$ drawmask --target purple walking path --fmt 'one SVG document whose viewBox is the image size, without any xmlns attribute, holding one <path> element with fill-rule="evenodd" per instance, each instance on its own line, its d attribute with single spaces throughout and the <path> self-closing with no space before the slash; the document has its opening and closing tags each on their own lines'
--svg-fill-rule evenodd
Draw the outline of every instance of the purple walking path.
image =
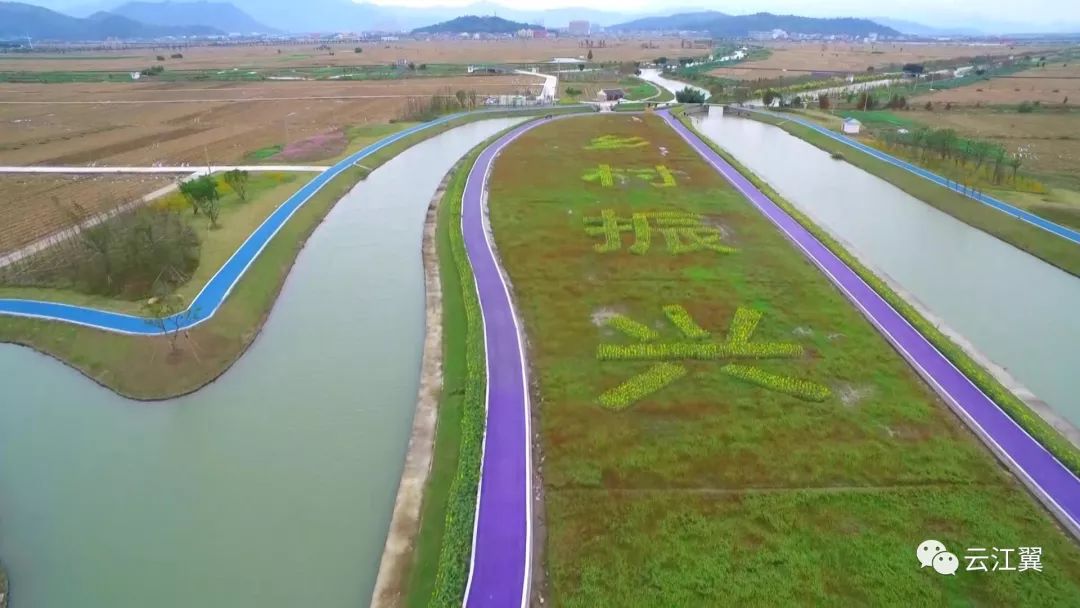
<svg viewBox="0 0 1080 608">
<path fill-rule="evenodd" d="M 535 121 L 518 127 L 503 136 L 483 151 L 469 173 L 463 196 L 461 223 L 466 250 L 473 270 L 483 321 L 487 368 L 487 413 L 469 578 L 465 593 L 465 606 L 472 608 L 486 607 L 507 608 L 527 605 L 531 572 L 531 473 L 529 400 L 524 351 L 521 340 L 521 329 L 514 311 L 507 284 L 499 267 L 485 222 L 486 186 L 494 160 L 501 150 L 520 135 L 545 121 Z"/>
<path fill-rule="evenodd" d="M 981 391 L 901 315 L 849 267 L 800 224 L 774 203 L 691 131 L 667 112 L 660 112 L 661 117 L 684 138 L 691 146 L 769 219 L 847 296 L 938 393 L 1074 536 L 1080 538 L 1080 480 Z"/>
</svg>

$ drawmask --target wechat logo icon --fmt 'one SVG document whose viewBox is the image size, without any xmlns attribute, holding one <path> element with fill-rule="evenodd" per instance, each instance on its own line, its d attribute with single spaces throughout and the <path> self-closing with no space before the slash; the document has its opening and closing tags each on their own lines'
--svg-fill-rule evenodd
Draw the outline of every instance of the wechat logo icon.
<svg viewBox="0 0 1080 608">
<path fill-rule="evenodd" d="M 944 575 L 954 575 L 959 566 L 959 561 L 956 555 L 947 551 L 943 543 L 935 540 L 926 540 L 919 545 L 917 549 L 917 557 L 922 568 L 931 567 L 938 573 Z"/>
</svg>

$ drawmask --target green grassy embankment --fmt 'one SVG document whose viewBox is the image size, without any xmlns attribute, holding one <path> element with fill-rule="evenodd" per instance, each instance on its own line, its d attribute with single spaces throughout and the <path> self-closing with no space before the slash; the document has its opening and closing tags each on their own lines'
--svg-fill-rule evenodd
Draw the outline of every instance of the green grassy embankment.
<svg viewBox="0 0 1080 608">
<path fill-rule="evenodd" d="M 527 133 L 504 150 L 493 171 L 489 201 L 494 237 L 528 335 L 544 457 L 547 602 L 558 606 L 877 605 L 1063 605 L 1080 602 L 1080 549 L 836 288 L 759 213 L 657 117 L 609 115 L 552 123 Z M 919 568 L 914 549 L 926 538 L 937 539 L 961 556 L 971 547 L 1042 547 L 1046 568 L 1040 574 L 959 572 L 954 578 Z"/>
<path fill-rule="evenodd" d="M 425 491 L 420 530 L 415 542 L 405 597 L 405 606 L 417 608 L 461 604 L 470 553 L 485 414 L 484 393 L 486 383 L 482 323 L 470 265 L 468 261 L 460 228 L 462 198 L 468 173 L 480 152 L 492 142 L 493 138 L 476 148 L 453 169 L 453 174 L 439 206 L 436 237 L 443 299 L 443 380 L 432 465 Z"/>
<path fill-rule="evenodd" d="M 351 167 L 325 186 L 293 215 L 248 269 L 214 317 L 192 329 L 177 342 L 178 350 L 172 353 L 167 339 L 122 335 L 69 324 L 27 318 L 0 316 L 0 341 L 28 346 L 68 364 L 103 386 L 130 398 L 144 400 L 164 400 L 192 392 L 211 382 L 227 370 L 247 349 L 259 332 L 299 252 L 310 235 L 337 201 L 370 172 L 365 168 Z M 364 160 L 364 166 L 373 169 L 415 144 L 466 122 L 522 113 L 478 113 L 416 133 L 378 151 Z M 537 112 L 552 112 L 545 107 Z"/>
<path fill-rule="evenodd" d="M 926 203 L 974 227 L 984 231 L 1065 271 L 1080 277 L 1080 248 L 1075 244 L 932 182 L 828 137 L 809 128 L 777 116 L 751 113 L 750 118 L 775 125 L 827 152 L 841 155 L 848 162 L 885 180 Z"/>
</svg>

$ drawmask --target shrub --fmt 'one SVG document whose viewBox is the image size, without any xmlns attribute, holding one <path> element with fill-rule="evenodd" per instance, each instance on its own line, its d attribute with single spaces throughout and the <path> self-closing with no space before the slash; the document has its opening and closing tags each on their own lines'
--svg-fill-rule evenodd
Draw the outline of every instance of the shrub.
<svg viewBox="0 0 1080 608">
<path fill-rule="evenodd" d="M 641 341 L 651 341 L 656 339 L 660 336 L 655 330 L 624 315 L 616 314 L 608 318 L 605 322 L 606 325 L 634 339 Z"/>
<path fill-rule="evenodd" d="M 1031 113 L 1034 111 L 1035 107 L 1031 102 L 1025 101 L 1018 105 L 1017 111 L 1020 113 Z"/>
<path fill-rule="evenodd" d="M 711 334 L 699 326 L 684 307 L 680 305 L 666 305 L 662 308 L 670 322 L 686 337 L 692 339 L 707 339 Z"/>
<path fill-rule="evenodd" d="M 165 56 L 161 55 L 157 55 L 156 58 L 157 61 L 164 61 L 166 60 Z"/>
<path fill-rule="evenodd" d="M 171 55 L 170 56 L 171 59 L 183 59 L 184 57 L 182 53 L 175 53 Z"/>
<path fill-rule="evenodd" d="M 579 96 L 583 94 L 583 90 L 573 87 L 566 87 L 565 92 L 568 96 Z"/>
<path fill-rule="evenodd" d="M 638 255 L 644 255 L 651 247 L 651 237 L 652 231 L 649 224 L 648 217 L 644 214 L 636 213 L 632 215 L 632 220 L 635 237 L 635 242 L 630 248 L 631 253 Z"/>
<path fill-rule="evenodd" d="M 758 359 L 785 358 L 795 358 L 802 355 L 803 349 L 799 344 L 766 342 L 742 343 L 730 341 L 726 343 L 669 343 L 624 345 L 610 344 L 600 344 L 597 349 L 596 358 L 601 361 L 692 360 L 713 360 L 735 358 Z"/>
<path fill-rule="evenodd" d="M 642 398 L 664 387 L 688 374 L 686 368 L 680 365 L 668 363 L 658 363 L 645 372 L 637 375 L 616 387 L 601 394 L 599 398 L 599 403 L 606 408 L 618 410 L 625 408 Z"/>
<path fill-rule="evenodd" d="M 162 291 L 167 292 L 186 282 L 199 264 L 200 244 L 197 235 L 180 212 L 152 207 L 148 207 L 118 215 L 80 232 L 75 236 L 3 271 L 0 275 L 4 283 L 15 285 L 70 288 L 86 293 L 131 299 L 142 299 L 151 296 L 156 283 Z M 74 223 L 82 222 L 86 217 L 73 217 Z"/>
<path fill-rule="evenodd" d="M 662 181 L 660 184 L 654 184 L 655 187 L 675 187 L 677 184 L 670 170 L 665 165 L 657 165 L 656 170 Z"/>
<path fill-rule="evenodd" d="M 676 92 L 676 101 L 680 103 L 693 103 L 700 104 L 705 103 L 705 96 L 703 92 L 697 90 L 688 86 L 680 91 Z"/>
<path fill-rule="evenodd" d="M 461 441 L 457 470 L 449 492 L 446 513 L 446 522 L 432 597 L 428 605 L 441 607 L 460 606 L 462 593 L 466 583 L 482 457 L 482 447 L 485 423 L 486 368 L 482 319 L 478 298 L 474 289 L 464 287 L 475 284 L 461 231 L 450 228 L 448 232 L 452 257 L 460 281 L 465 312 L 466 342 L 466 376 L 461 424 Z M 447 215 L 452 226 L 458 226 L 461 218 L 461 204 L 464 179 L 459 179 L 455 196 L 448 190 L 442 202 L 452 206 Z M 489 141 L 475 148 L 469 156 L 470 161 L 460 166 L 466 170 Z"/>
<path fill-rule="evenodd" d="M 360 47 L 355 47 L 354 49 L 354 53 L 356 54 L 360 54 L 363 53 L 363 49 Z"/>
<path fill-rule="evenodd" d="M 732 364 L 728 364 L 721 368 L 722 372 L 728 375 L 757 385 L 769 390 L 786 394 L 808 401 L 820 402 L 826 400 L 831 394 L 828 388 L 810 381 L 769 373 L 755 367 Z"/>
</svg>

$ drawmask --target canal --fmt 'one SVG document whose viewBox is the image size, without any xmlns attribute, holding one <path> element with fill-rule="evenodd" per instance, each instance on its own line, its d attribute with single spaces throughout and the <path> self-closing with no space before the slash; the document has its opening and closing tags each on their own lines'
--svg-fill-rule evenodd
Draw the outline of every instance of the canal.
<svg viewBox="0 0 1080 608">
<path fill-rule="evenodd" d="M 424 329 L 424 288 L 420 243 L 427 206 L 441 178 L 470 148 L 522 119 L 494 119 L 463 125 L 408 149 L 357 185 L 330 213 L 302 251 L 263 331 L 246 355 L 217 382 L 188 397 L 164 403 L 139 403 L 120 398 L 52 359 L 20 347 L 0 345 L 4 397 L 0 405 L 0 553 L 11 580 L 12 608 L 60 608 L 106 606 L 111 608 L 282 607 L 356 608 L 369 602 L 391 514 L 415 406 Z"/>
<path fill-rule="evenodd" d="M 833 160 L 829 154 L 777 127 L 749 119 L 722 115 L 720 106 L 694 118 L 697 129 L 734 156 L 822 226 L 847 243 L 874 269 L 884 274 L 972 344 L 979 351 L 1007 371 L 1074 426 L 1080 426 L 1080 375 L 1077 371 L 1077 346 L 1080 342 L 1080 279 L 1045 263 L 914 198 L 889 183 L 843 161 Z"/>
</svg>

